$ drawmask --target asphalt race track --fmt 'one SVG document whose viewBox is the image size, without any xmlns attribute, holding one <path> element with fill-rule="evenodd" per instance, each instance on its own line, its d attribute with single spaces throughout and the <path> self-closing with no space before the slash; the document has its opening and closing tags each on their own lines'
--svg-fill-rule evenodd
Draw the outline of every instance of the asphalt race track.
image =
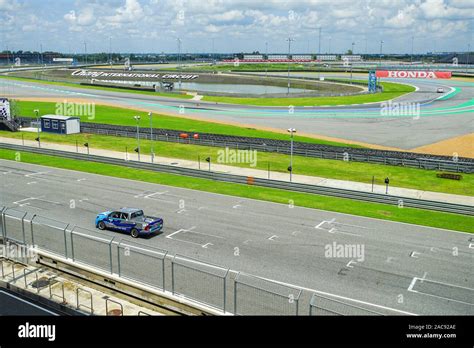
<svg viewBox="0 0 474 348">
<path fill-rule="evenodd" d="M 420 116 L 381 116 L 381 103 L 353 106 L 329 107 L 295 107 L 292 114 L 287 107 L 262 107 L 239 105 L 229 105 L 179 99 L 174 99 L 129 93 L 124 93 L 50 85 L 33 82 L 25 82 L 0 79 L 0 93 L 7 97 L 38 98 L 54 98 L 59 99 L 78 98 L 120 106 L 145 109 L 155 112 L 179 115 L 190 116 L 203 119 L 244 124 L 283 130 L 292 127 L 298 129 L 300 133 L 326 136 L 403 149 L 411 149 L 459 136 L 465 135 L 473 132 L 474 126 L 472 114 L 473 110 L 474 83 L 452 80 L 409 80 L 399 79 L 394 82 L 404 82 L 414 85 L 419 89 L 415 92 L 401 97 L 394 101 L 408 103 L 421 103 Z M 445 91 L 443 100 L 439 100 L 443 95 L 436 93 L 437 87 L 443 87 Z"/>
<path fill-rule="evenodd" d="M 165 231 L 150 238 L 141 238 L 139 242 L 178 254 L 287 283 L 416 314 L 474 315 L 474 282 L 472 265 L 474 261 L 474 240 L 471 234 L 405 224 L 395 223 L 336 213 L 221 195 L 45 167 L 10 161 L 0 160 L 0 205 L 63 221 L 89 229 L 91 234 L 97 233 L 94 226 L 96 213 L 125 206 L 143 208 L 146 214 L 164 217 Z M 351 244 L 364 246 L 363 260 L 325 256 L 325 246 L 334 244 Z M 131 240 L 129 236 L 105 230 L 108 235 Z M 72 199 L 76 206 L 70 209 Z"/>
</svg>

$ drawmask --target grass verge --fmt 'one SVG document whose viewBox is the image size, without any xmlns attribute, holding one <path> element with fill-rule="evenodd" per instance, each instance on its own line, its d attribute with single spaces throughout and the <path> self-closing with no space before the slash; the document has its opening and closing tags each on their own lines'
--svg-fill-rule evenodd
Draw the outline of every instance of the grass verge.
<svg viewBox="0 0 474 348">
<path fill-rule="evenodd" d="M 253 186 L 218 182 L 209 180 L 128 168 L 124 168 L 119 166 L 67 159 L 24 152 L 19 154 L 22 162 L 103 175 L 184 188 L 248 198 L 285 204 L 289 204 L 290 200 L 297 206 L 331 211 L 387 220 L 474 233 L 473 217 L 409 208 L 399 208 L 394 206 L 365 202 L 361 202 L 340 198 L 321 196 Z M 15 151 L 0 149 L 0 159 L 15 160 L 17 156 Z"/>
<path fill-rule="evenodd" d="M 415 91 L 415 88 L 411 86 L 397 83 L 385 82 L 380 83 L 384 89 L 382 93 L 356 95 L 337 97 L 312 97 L 290 98 L 244 98 L 230 97 L 208 96 L 204 96 L 202 100 L 207 101 L 234 104 L 240 104 L 262 106 L 290 106 L 288 105 L 299 106 L 344 105 L 368 103 L 378 102 L 390 100 Z"/>
<path fill-rule="evenodd" d="M 461 181 L 438 178 L 435 171 L 404 167 L 373 164 L 357 162 L 347 162 L 340 160 L 333 160 L 313 158 L 300 156 L 293 156 L 293 162 L 294 174 L 313 176 L 332 179 L 346 180 L 370 184 L 374 175 L 376 184 L 383 185 L 384 178 L 389 177 L 391 186 L 421 190 L 463 195 L 474 196 L 474 174 L 464 174 Z M 80 146 L 88 141 L 93 153 L 94 148 L 125 152 L 127 147 L 129 153 L 138 145 L 135 138 L 116 137 L 90 134 L 62 135 L 43 133 L 41 137 L 42 142 L 46 142 L 71 145 L 75 145 L 77 141 Z M 154 151 L 157 156 L 195 161 L 200 157 L 202 161 L 207 157 L 211 157 L 212 163 L 217 163 L 218 153 L 223 148 L 155 141 L 153 143 Z M 266 171 L 269 165 L 271 172 L 288 173 L 289 157 L 288 155 L 274 153 L 258 152 L 256 166 L 252 168 L 249 163 L 220 163 L 223 164 Z M 36 139 L 37 133 L 0 131 L 0 136 L 19 139 L 32 140 Z M 140 139 L 141 154 L 150 154 L 152 143 L 148 140 Z"/>
<path fill-rule="evenodd" d="M 153 127 L 174 130 L 186 131 L 192 133 L 208 133 L 239 136 L 283 140 L 289 140 L 288 135 L 273 132 L 217 123 L 184 118 L 175 116 L 170 116 L 155 114 L 153 116 Z M 150 127 L 148 113 L 131 109 L 121 108 L 102 105 L 95 105 L 95 117 L 91 119 L 87 116 L 76 115 L 84 122 L 129 126 L 136 126 L 136 122 L 132 117 L 138 115 L 142 117 L 142 127 Z M 40 115 L 51 114 L 56 114 L 56 107 L 57 103 L 51 102 L 21 101 L 16 101 L 19 114 L 25 117 L 35 117 L 34 109 L 40 109 Z M 326 145 L 353 147 L 361 148 L 361 146 L 348 144 L 337 142 L 298 136 L 298 141 Z"/>
</svg>

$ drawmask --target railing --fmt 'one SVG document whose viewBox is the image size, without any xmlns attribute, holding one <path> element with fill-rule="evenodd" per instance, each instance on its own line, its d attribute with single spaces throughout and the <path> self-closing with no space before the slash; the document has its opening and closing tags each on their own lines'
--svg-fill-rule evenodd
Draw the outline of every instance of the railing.
<svg viewBox="0 0 474 348">
<path fill-rule="evenodd" d="M 181 255 L 171 255 L 165 250 L 157 249 L 141 243 L 122 240 L 118 241 L 97 241 L 98 232 L 81 228 L 81 243 L 72 237 L 77 234 L 78 227 L 74 227 L 64 233 L 55 233 L 47 249 L 44 245 L 38 245 L 35 251 L 39 252 L 43 251 L 50 256 L 53 249 L 55 257 L 72 262 L 85 263 L 82 256 L 89 255 L 87 262 L 88 269 L 95 269 L 136 283 L 138 287 L 143 283 L 148 288 L 153 288 L 158 293 L 171 294 L 177 299 L 186 299 L 188 303 L 211 308 L 223 314 L 246 315 L 308 315 L 357 315 L 375 314 L 380 315 L 413 315 L 411 313 L 346 298 L 331 297 L 269 279 L 263 278 Z M 76 309 L 86 310 L 92 315 L 94 311 L 93 293 L 77 286 L 75 290 Z M 10 273 L 6 273 L 4 267 L 5 259 L 0 257 L 0 267 L 2 279 L 9 278 L 16 279 L 14 261 L 7 261 L 11 267 Z M 28 272 L 24 269 L 23 274 L 26 288 L 28 286 L 27 279 L 28 274 L 36 278 L 37 292 L 41 292 L 37 269 Z M 64 284 L 60 282 L 61 294 L 53 294 L 52 283 L 48 282 L 50 299 L 56 296 L 65 304 Z M 32 239 L 38 240 L 36 233 L 44 234 L 43 225 L 31 224 Z M 20 225 L 9 225 L 2 243 L 9 243 L 9 235 L 15 235 L 10 229 L 21 229 Z M 123 315 L 123 306 L 118 302 L 106 298 L 106 315 L 109 314 L 109 304 L 113 303 L 118 306 Z M 45 218 L 36 215 L 28 217 L 24 219 L 28 221 L 33 218 L 39 221 Z M 2 221 L 7 216 L 8 210 L 0 209 Z M 132 256 L 129 261 L 124 255 L 120 256 L 125 250 Z M 149 315 L 140 311 L 137 315 Z M 144 279 L 144 275 L 148 276 L 151 280 Z M 57 226 L 49 226 L 53 231 Z M 63 221 L 62 225 L 69 225 Z"/>
</svg>

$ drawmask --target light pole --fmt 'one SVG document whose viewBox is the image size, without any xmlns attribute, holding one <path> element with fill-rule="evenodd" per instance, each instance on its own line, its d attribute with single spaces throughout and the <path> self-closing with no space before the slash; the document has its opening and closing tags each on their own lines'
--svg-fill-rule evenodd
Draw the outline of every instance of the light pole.
<svg viewBox="0 0 474 348">
<path fill-rule="evenodd" d="M 87 57 L 87 43 L 88 42 L 84 41 L 84 46 L 85 52 L 84 50 L 85 54 L 85 62 L 86 66 L 88 64 Z"/>
<path fill-rule="evenodd" d="M 134 116 L 135 121 L 136 119 L 137 125 L 137 147 L 136 151 L 138 154 L 138 161 L 140 161 L 140 141 L 139 128 L 140 116 Z"/>
<path fill-rule="evenodd" d="M 410 60 L 413 65 L 414 46 L 414 36 L 412 36 L 412 41 L 411 54 L 411 58 Z"/>
<path fill-rule="evenodd" d="M 353 43 L 350 45 L 352 45 L 351 54 L 354 55 L 354 50 L 355 42 L 351 42 Z"/>
<path fill-rule="evenodd" d="M 179 79 L 179 88 L 181 91 L 181 74 L 182 76 L 181 69 L 181 39 L 179 38 L 177 38 L 178 48 L 178 61 Z"/>
<path fill-rule="evenodd" d="M 38 147 L 41 147 L 40 136 L 40 132 L 41 124 L 39 116 L 39 110 L 37 109 L 35 109 L 34 112 L 36 116 L 37 122 L 37 135 Z"/>
<path fill-rule="evenodd" d="M 288 168 L 288 169 L 290 173 L 290 182 L 292 182 L 293 160 L 293 134 L 296 133 L 296 129 L 294 128 L 289 128 L 288 131 L 290 134 L 290 139 L 291 137 L 290 144 L 290 165 Z"/>
<path fill-rule="evenodd" d="M 384 41 L 382 39 L 380 42 L 380 67 L 382 64 L 382 50 Z"/>
<path fill-rule="evenodd" d="M 152 112 L 149 112 L 148 115 L 150 119 L 150 132 L 151 150 L 151 161 L 153 164 L 154 160 L 154 156 L 153 139 L 153 131 L 152 116 Z"/>
<path fill-rule="evenodd" d="M 322 28 L 320 27 L 317 29 L 319 30 L 318 45 L 318 53 L 320 56 L 321 52 L 321 32 Z"/>
<path fill-rule="evenodd" d="M 112 67 L 112 57 L 111 46 L 111 42 L 112 38 L 110 35 L 109 40 L 109 63 Z"/>
<path fill-rule="evenodd" d="M 466 61 L 466 73 L 468 72 L 470 61 L 470 43 L 468 43 L 468 47 Z"/>
<path fill-rule="evenodd" d="M 291 46 L 291 42 L 295 40 L 290 38 L 287 39 L 288 43 L 288 77 L 288 85 L 287 94 L 291 93 L 290 92 L 290 64 Z"/>
</svg>

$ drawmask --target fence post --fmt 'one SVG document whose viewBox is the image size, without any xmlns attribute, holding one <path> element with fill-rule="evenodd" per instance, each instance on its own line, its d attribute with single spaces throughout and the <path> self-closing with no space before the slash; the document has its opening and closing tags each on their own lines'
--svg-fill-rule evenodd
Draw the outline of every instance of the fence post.
<svg viewBox="0 0 474 348">
<path fill-rule="evenodd" d="M 64 239 L 65 255 L 66 260 L 68 258 L 67 245 L 67 236 L 66 231 L 70 224 L 68 223 L 64 229 L 63 231 Z"/>
<path fill-rule="evenodd" d="M 171 273 L 172 286 L 171 288 L 173 296 L 174 294 L 175 281 L 174 276 L 174 258 L 177 256 L 174 256 L 171 260 Z"/>
<path fill-rule="evenodd" d="M 23 240 L 23 244 L 26 244 L 26 239 L 25 230 L 24 223 L 24 219 L 27 214 L 25 211 L 25 214 L 23 216 L 21 220 L 22 228 Z"/>
<path fill-rule="evenodd" d="M 236 315 L 237 311 L 237 287 L 238 273 L 234 279 L 234 315 Z"/>
<path fill-rule="evenodd" d="M 112 256 L 112 244 L 115 237 L 113 237 L 109 243 L 109 257 L 110 267 L 110 271 L 111 275 L 113 273 Z"/>
<path fill-rule="evenodd" d="M 31 235 L 32 245 L 36 244 L 34 242 L 33 222 L 34 218 L 38 215 L 36 214 L 34 214 L 30 221 L 30 229 Z"/>
</svg>

